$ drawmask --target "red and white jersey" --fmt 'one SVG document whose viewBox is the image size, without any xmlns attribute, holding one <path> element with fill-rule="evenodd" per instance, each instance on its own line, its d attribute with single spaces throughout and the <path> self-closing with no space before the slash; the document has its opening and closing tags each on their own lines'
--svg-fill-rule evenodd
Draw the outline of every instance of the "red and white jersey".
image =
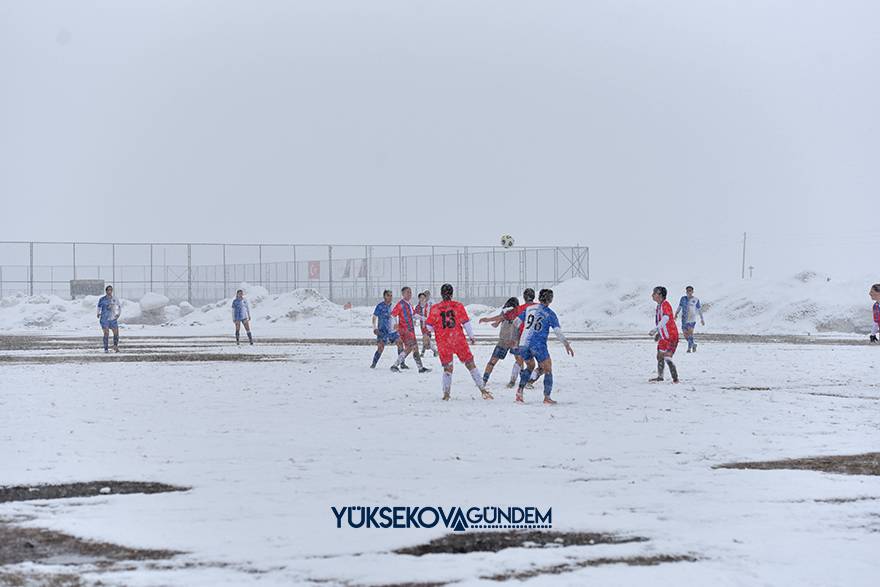
<svg viewBox="0 0 880 587">
<path fill-rule="evenodd" d="M 507 313 L 504 317 L 508 319 L 512 320 L 519 316 L 529 308 L 536 305 L 536 302 L 528 302 Z M 522 335 L 526 323 L 521 321 L 519 328 L 519 334 Z"/>
<path fill-rule="evenodd" d="M 462 328 L 470 319 L 464 307 L 460 302 L 453 300 L 444 300 L 432 306 L 426 323 L 433 328 L 438 345 L 466 343 L 465 335 Z"/>
<path fill-rule="evenodd" d="M 662 340 L 679 339 L 679 334 L 675 322 L 672 307 L 668 300 L 665 300 L 657 305 L 655 313 L 655 324 Z"/>
</svg>

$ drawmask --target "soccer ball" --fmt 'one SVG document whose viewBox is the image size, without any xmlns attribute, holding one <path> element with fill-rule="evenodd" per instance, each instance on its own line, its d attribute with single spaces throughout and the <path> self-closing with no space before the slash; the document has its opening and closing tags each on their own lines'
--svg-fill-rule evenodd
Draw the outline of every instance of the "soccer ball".
<svg viewBox="0 0 880 587">
<path fill-rule="evenodd" d="M 507 234 L 501 236 L 500 242 L 502 247 L 507 248 L 511 248 L 514 244 L 514 240 L 512 236 Z"/>
</svg>

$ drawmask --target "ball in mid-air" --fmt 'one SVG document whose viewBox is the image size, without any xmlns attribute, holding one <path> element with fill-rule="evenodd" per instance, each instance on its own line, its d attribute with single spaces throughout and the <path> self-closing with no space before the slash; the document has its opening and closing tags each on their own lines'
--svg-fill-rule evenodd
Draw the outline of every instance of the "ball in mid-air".
<svg viewBox="0 0 880 587">
<path fill-rule="evenodd" d="M 514 244 L 514 240 L 512 236 L 507 234 L 501 236 L 500 242 L 502 247 L 507 248 L 511 248 Z"/>
</svg>

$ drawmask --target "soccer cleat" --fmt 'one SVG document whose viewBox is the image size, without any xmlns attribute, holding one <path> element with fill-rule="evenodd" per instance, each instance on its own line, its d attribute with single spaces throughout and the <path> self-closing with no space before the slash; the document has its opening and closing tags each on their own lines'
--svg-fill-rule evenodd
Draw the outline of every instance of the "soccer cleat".
<svg viewBox="0 0 880 587">
<path fill-rule="evenodd" d="M 692 348 L 694 349 L 691 351 L 695 353 L 697 349 L 697 345 L 695 343 Z"/>
<path fill-rule="evenodd" d="M 663 377 L 655 377 L 650 379 L 647 381 L 652 383 L 665 381 Z"/>
<path fill-rule="evenodd" d="M 480 391 L 483 399 L 488 400 L 494 399 L 493 395 L 492 395 L 488 390 L 484 389 Z"/>
<path fill-rule="evenodd" d="M 444 391 L 442 398 L 443 401 L 448 401 L 450 398 L 450 392 L 448 391 Z"/>
<path fill-rule="evenodd" d="M 397 365 L 392 365 L 389 369 L 393 372 L 400 372 L 400 370 Z"/>
<path fill-rule="evenodd" d="M 421 367 L 418 371 L 419 373 L 423 373 L 430 372 L 431 370 L 430 368 Z"/>
<path fill-rule="evenodd" d="M 515 380 L 508 381 L 507 388 L 513 388 L 517 385 L 516 384 Z"/>
<path fill-rule="evenodd" d="M 407 370 L 411 368 L 403 362 L 400 366 L 401 371 L 402 370 Z"/>
<path fill-rule="evenodd" d="M 113 346 L 113 351 L 117 353 L 119 352 L 118 346 L 116 345 Z"/>
<path fill-rule="evenodd" d="M 515 399 L 516 404 L 517 403 L 524 403 L 524 399 L 523 394 L 521 391 L 517 391 Z"/>
<path fill-rule="evenodd" d="M 105 354 L 106 353 L 109 353 L 109 349 L 104 349 Z"/>
<path fill-rule="evenodd" d="M 545 396 L 543 402 L 544 404 L 549 405 L 553 405 L 557 404 L 557 401 L 548 396 Z"/>
<path fill-rule="evenodd" d="M 252 346 L 254 345 L 253 339 L 252 341 L 251 339 L 249 344 Z"/>
<path fill-rule="evenodd" d="M 534 389 L 534 382 L 532 381 L 530 381 L 526 383 L 526 389 Z"/>
<path fill-rule="evenodd" d="M 686 353 L 690 353 L 692 352 L 691 348 L 688 348 L 686 352 Z"/>
<path fill-rule="evenodd" d="M 370 366 L 371 369 L 375 369 L 376 367 L 376 363 L 372 363 Z"/>
</svg>

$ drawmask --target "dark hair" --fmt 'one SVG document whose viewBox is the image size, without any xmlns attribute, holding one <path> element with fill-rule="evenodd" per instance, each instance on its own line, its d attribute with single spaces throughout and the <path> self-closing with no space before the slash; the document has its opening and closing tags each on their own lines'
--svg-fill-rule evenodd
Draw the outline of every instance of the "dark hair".
<svg viewBox="0 0 880 587">
<path fill-rule="evenodd" d="M 383 291 L 383 297 L 386 295 L 392 295 L 393 297 L 393 293 L 391 290 L 387 289 Z"/>
<path fill-rule="evenodd" d="M 453 287 L 450 283 L 446 283 L 441 286 L 441 296 L 443 300 L 451 300 L 453 295 Z"/>
<path fill-rule="evenodd" d="M 691 285 L 689 285 L 684 289 L 689 290 L 694 290 L 694 287 Z"/>
<path fill-rule="evenodd" d="M 244 293 L 242 289 L 238 289 L 236 292 L 236 294 L 241 293 L 243 294 Z"/>
<path fill-rule="evenodd" d="M 401 288 L 401 293 L 405 293 L 407 290 L 411 291 L 411 287 L 407 286 L 405 286 Z"/>
<path fill-rule="evenodd" d="M 422 297 L 427 297 L 427 293 L 425 292 L 420 292 L 417 297 L 421 298 Z"/>
<path fill-rule="evenodd" d="M 544 304 L 548 304 L 552 302 L 554 295 L 552 289 L 541 289 L 538 298 L 540 303 Z"/>
<path fill-rule="evenodd" d="M 875 292 L 880 293 L 880 283 L 877 283 L 872 286 L 872 290 Z"/>
<path fill-rule="evenodd" d="M 105 288 L 105 292 L 109 289 L 113 289 L 113 286 L 111 285 L 107 285 Z"/>
<path fill-rule="evenodd" d="M 662 286 L 657 286 L 653 289 L 653 293 L 659 294 L 663 299 L 667 299 L 667 288 L 666 288 Z"/>
<path fill-rule="evenodd" d="M 505 303 L 503 307 L 504 309 L 509 308 L 515 309 L 519 306 L 519 302 L 518 298 L 514 297 L 510 297 Z"/>
<path fill-rule="evenodd" d="M 535 298 L 535 293 L 534 289 L 530 288 L 526 288 L 523 292 L 523 297 L 526 303 L 527 302 L 533 302 Z"/>
</svg>

